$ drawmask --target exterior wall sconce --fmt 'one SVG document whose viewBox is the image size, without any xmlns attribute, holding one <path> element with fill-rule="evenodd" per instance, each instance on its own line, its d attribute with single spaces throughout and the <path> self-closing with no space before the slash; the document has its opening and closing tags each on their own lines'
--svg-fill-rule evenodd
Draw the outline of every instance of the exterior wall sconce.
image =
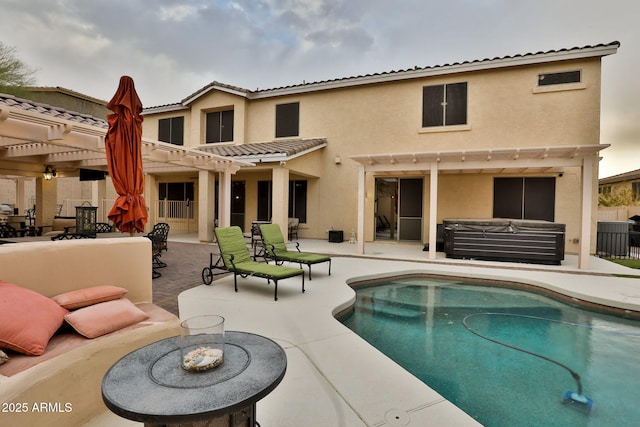
<svg viewBox="0 0 640 427">
<path fill-rule="evenodd" d="M 46 165 L 43 174 L 45 180 L 50 180 L 56 177 L 56 170 L 50 165 Z"/>
</svg>

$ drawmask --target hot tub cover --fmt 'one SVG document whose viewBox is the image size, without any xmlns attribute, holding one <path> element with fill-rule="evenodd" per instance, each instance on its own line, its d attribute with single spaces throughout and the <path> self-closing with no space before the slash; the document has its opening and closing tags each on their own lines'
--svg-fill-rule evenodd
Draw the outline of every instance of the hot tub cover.
<svg viewBox="0 0 640 427">
<path fill-rule="evenodd" d="M 537 220 L 527 220 L 503 218 L 492 218 L 488 219 L 447 219 L 443 220 L 444 227 L 459 231 L 473 231 L 517 233 L 522 232 L 565 232 L 566 225 L 549 221 Z"/>
</svg>

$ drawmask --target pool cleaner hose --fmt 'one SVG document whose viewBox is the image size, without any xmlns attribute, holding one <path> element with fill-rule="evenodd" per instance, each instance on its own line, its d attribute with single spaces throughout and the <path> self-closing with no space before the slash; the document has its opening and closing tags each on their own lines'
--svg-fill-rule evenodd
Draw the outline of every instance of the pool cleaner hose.
<svg viewBox="0 0 640 427">
<path fill-rule="evenodd" d="M 494 316 L 517 317 L 567 324 L 578 326 L 574 324 L 541 317 L 508 313 L 476 313 L 467 315 L 463 318 L 462 322 L 465 328 L 470 332 L 483 339 L 539 358 L 560 366 L 569 372 L 575 381 L 577 386 L 577 392 L 568 391 L 563 395 L 562 403 L 570 404 L 586 411 L 587 413 L 591 411 L 593 404 L 593 400 L 582 394 L 582 382 L 579 374 L 566 365 L 558 361 L 545 356 L 513 345 L 491 338 L 472 329 L 467 323 L 468 318 L 483 316 Z"/>
</svg>

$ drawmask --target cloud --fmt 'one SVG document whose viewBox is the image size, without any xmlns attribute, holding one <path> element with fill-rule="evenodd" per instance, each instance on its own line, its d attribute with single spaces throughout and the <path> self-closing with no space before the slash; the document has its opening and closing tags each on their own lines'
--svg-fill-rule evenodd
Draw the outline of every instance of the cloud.
<svg viewBox="0 0 640 427">
<path fill-rule="evenodd" d="M 197 14 L 199 7 L 191 4 L 182 4 L 180 5 L 161 6 L 158 11 L 158 16 L 161 21 L 172 21 L 181 22 L 196 14 Z M 203 7 L 207 6 L 200 6 Z"/>
<path fill-rule="evenodd" d="M 193 0 L 91 0 L 2 0 L 0 19 L 0 41 L 15 47 L 19 58 L 38 71 L 35 77 L 41 85 L 64 87 L 107 100 L 113 95 L 121 74 L 131 74 L 146 106 L 177 102 L 214 80 L 250 89 L 279 87 L 308 81 L 318 81 L 379 72 L 586 45 L 620 40 L 622 44 L 618 54 L 603 59 L 602 100 L 602 142 L 631 148 L 626 157 L 640 161 L 640 154 L 633 151 L 634 143 L 640 140 L 640 131 L 635 124 L 640 113 L 640 82 L 633 73 L 640 67 L 640 32 L 635 21 L 640 12 L 640 4 L 633 0 L 543 0 L 529 1 L 491 0 L 451 0 L 447 2 L 423 0 Z M 602 152 L 606 160 L 616 151 L 613 147 Z"/>
</svg>

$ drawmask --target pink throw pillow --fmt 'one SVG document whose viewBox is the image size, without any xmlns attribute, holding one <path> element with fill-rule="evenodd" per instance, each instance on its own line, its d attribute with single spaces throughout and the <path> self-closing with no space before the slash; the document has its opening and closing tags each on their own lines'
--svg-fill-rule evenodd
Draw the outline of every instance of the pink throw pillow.
<svg viewBox="0 0 640 427">
<path fill-rule="evenodd" d="M 76 290 L 57 295 L 51 298 L 63 307 L 69 310 L 77 309 L 99 303 L 118 299 L 124 296 L 129 290 L 120 287 L 105 285 Z"/>
<path fill-rule="evenodd" d="M 79 309 L 71 312 L 64 316 L 65 321 L 71 325 L 78 333 L 88 338 L 95 338 L 140 322 L 149 318 L 147 314 L 134 305 L 131 301 L 125 298 L 100 303 Z"/>
<path fill-rule="evenodd" d="M 7 348 L 28 355 L 37 356 L 43 354 L 50 339 L 63 323 L 64 315 L 69 312 L 50 299 L 34 291 L 0 280 L 0 348 Z"/>
</svg>

